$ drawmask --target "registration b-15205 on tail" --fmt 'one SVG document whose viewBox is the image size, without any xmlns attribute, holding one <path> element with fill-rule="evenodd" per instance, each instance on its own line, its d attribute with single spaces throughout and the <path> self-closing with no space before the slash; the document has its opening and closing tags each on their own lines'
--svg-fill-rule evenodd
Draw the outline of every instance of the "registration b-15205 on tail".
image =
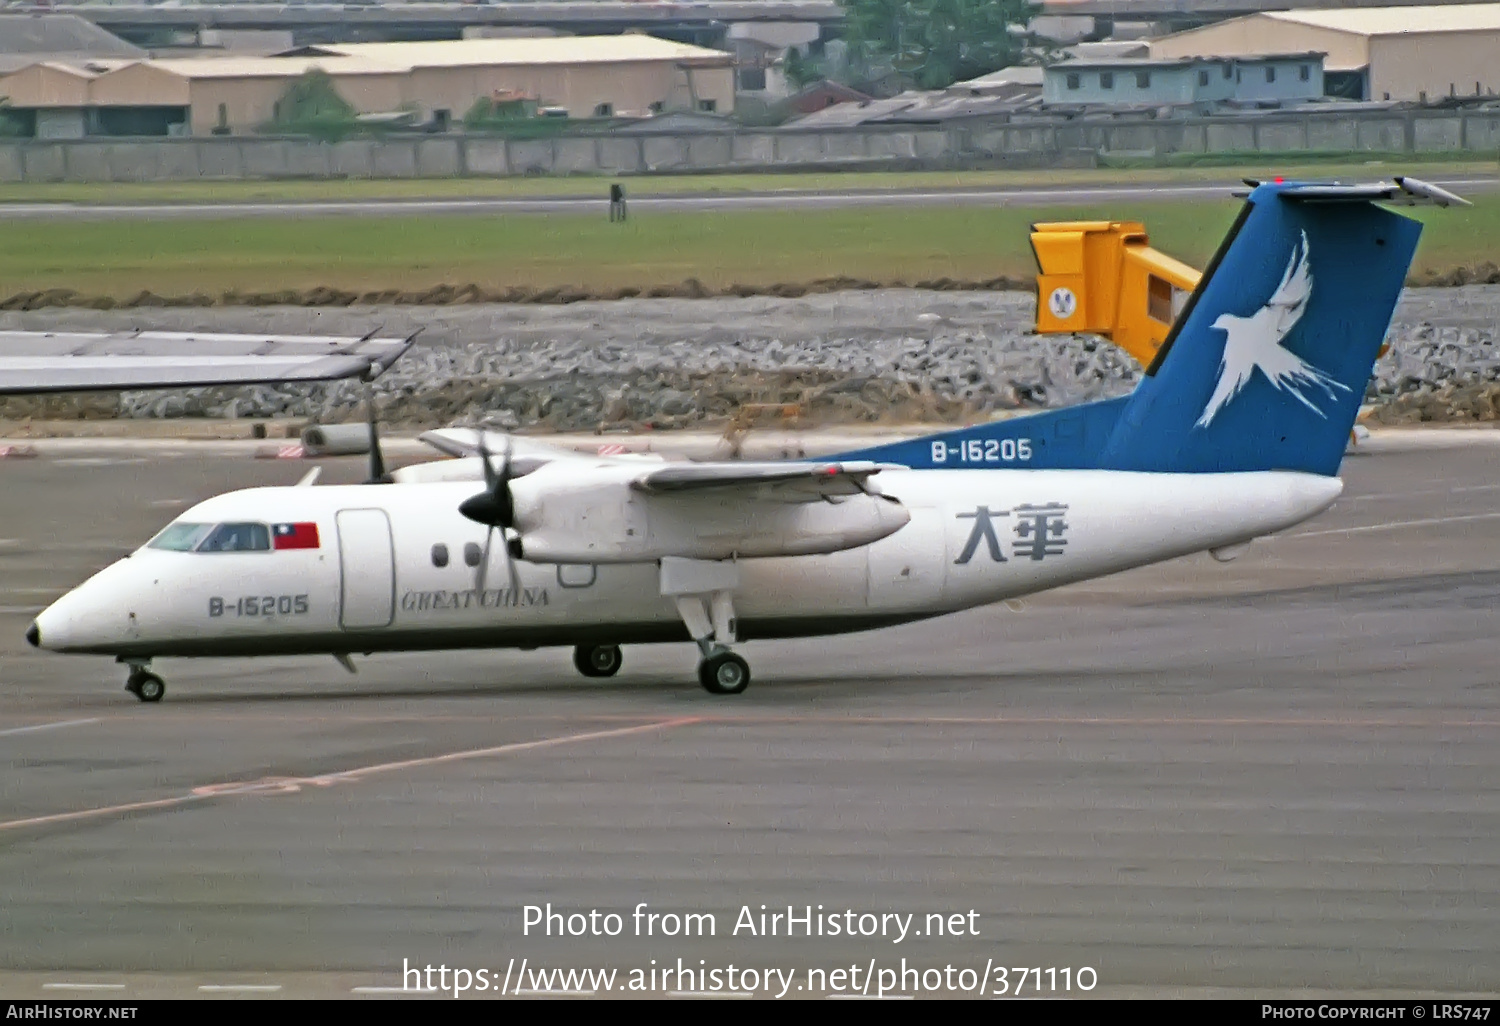
<svg viewBox="0 0 1500 1026">
<path fill-rule="evenodd" d="M 27 635 L 41 649 L 114 656 L 131 667 L 127 687 L 145 701 L 160 699 L 165 684 L 147 668 L 155 657 L 332 654 L 351 667 L 350 653 L 571 645 L 579 672 L 601 678 L 619 670 L 623 644 L 695 641 L 701 685 L 717 695 L 744 691 L 751 671 L 735 645 L 746 639 L 807 637 L 918 621 L 1204 550 L 1223 556 L 1320 513 L 1341 493 L 1340 460 L 1416 247 L 1421 225 L 1382 204 L 1463 201 L 1417 181 L 1397 179 L 1394 184 L 1356 185 L 1280 182 L 1256 186 L 1136 390 L 1129 396 L 811 461 L 776 463 L 669 463 L 572 453 L 502 436 L 462 431 L 435 432 L 429 440 L 463 458 L 384 474 L 377 462 L 368 485 L 247 489 L 217 496 L 190 509 L 142 548 L 92 577 L 42 612 Z"/>
</svg>

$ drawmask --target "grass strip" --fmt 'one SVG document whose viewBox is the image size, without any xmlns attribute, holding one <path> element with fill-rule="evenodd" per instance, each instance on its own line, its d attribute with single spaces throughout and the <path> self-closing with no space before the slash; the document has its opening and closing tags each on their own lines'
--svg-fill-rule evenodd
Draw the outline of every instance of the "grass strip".
<svg viewBox="0 0 1500 1026">
<path fill-rule="evenodd" d="M 1005 277 L 1029 279 L 1035 272 L 1028 240 L 1029 225 L 1036 220 L 1125 219 L 1144 221 L 1156 248 L 1197 266 L 1205 264 L 1233 216 L 1238 203 L 1226 201 L 1157 201 L 1069 207 L 990 207 L 858 208 L 818 211 L 738 211 L 652 214 L 614 225 L 599 217 L 576 215 L 517 215 L 191 221 L 16 222 L 7 226 L 0 254 L 0 298 L 54 288 L 123 300 L 145 290 L 162 296 L 196 293 L 216 301 L 226 293 L 267 293 L 318 288 L 367 293 L 473 283 L 485 289 L 570 290 L 591 296 L 623 288 L 649 290 L 694 280 L 713 293 L 842 278 L 882 285 L 949 279 L 972 283 Z M 1500 199 L 1485 195 L 1471 209 L 1417 211 L 1428 225 L 1414 270 L 1415 274 L 1493 261 L 1500 246 Z"/>
</svg>

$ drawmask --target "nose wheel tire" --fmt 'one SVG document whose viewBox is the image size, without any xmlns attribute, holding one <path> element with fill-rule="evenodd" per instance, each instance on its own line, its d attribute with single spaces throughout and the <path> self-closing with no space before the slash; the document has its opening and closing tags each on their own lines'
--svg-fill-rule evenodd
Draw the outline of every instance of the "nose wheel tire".
<svg viewBox="0 0 1500 1026">
<path fill-rule="evenodd" d="M 140 701 L 150 703 L 159 702 L 165 693 L 165 685 L 163 679 L 152 673 L 144 671 L 137 671 L 130 675 L 126 684 L 126 689 L 136 696 Z"/>
<path fill-rule="evenodd" d="M 750 671 L 747 661 L 732 652 L 721 652 L 702 661 L 698 669 L 700 683 L 709 693 L 718 695 L 739 694 L 746 689 L 750 681 Z"/>
<path fill-rule="evenodd" d="M 622 664 L 622 653 L 619 646 L 576 646 L 573 657 L 575 666 L 582 675 L 593 678 L 610 677 L 617 673 Z"/>
</svg>

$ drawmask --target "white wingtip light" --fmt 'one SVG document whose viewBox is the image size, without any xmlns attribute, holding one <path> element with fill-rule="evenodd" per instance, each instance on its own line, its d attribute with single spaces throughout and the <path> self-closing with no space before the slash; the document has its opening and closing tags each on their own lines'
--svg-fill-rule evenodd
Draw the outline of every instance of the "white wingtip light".
<svg viewBox="0 0 1500 1026">
<path fill-rule="evenodd" d="M 1472 206 L 1472 202 L 1439 187 L 1408 176 L 1395 176 L 1395 181 L 1410 198 L 1409 202 L 1428 202 L 1444 207 L 1455 205 L 1464 206 Z"/>
</svg>

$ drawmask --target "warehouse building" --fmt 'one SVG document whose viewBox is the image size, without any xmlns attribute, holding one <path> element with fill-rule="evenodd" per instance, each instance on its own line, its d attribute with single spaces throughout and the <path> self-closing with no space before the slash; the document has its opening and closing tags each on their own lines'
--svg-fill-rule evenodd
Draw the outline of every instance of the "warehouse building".
<svg viewBox="0 0 1500 1026">
<path fill-rule="evenodd" d="M 734 100 L 734 70 L 732 54 L 642 35 L 464 40 L 433 42 L 353 44 L 306 47 L 267 57 L 211 57 L 133 61 L 39 62 L 0 79 L 0 93 L 19 117 L 29 118 L 37 137 L 66 138 L 93 135 L 229 135 L 260 132 L 276 120 L 290 85 L 313 70 L 327 74 L 336 93 L 359 114 L 373 118 L 397 113 L 440 132 L 454 125 L 478 99 L 525 96 L 546 113 L 569 118 L 602 118 L 680 110 L 731 113 Z"/>
<path fill-rule="evenodd" d="M 76 15 L 44 13 L 0 13 L 0 76 L 30 65 L 49 61 L 72 62 L 100 58 L 138 59 L 148 56 L 146 51 L 117 37 Z"/>
<path fill-rule="evenodd" d="M 1322 52 L 1241 57 L 1125 58 L 1067 60 L 1045 67 L 1042 96 L 1047 107 L 1116 108 L 1175 108 L 1187 113 L 1207 113 L 1225 106 L 1283 106 L 1321 99 L 1324 94 Z"/>
<path fill-rule="evenodd" d="M 1240 57 L 1302 51 L 1325 52 L 1325 88 L 1328 94 L 1352 99 L 1428 102 L 1451 96 L 1495 95 L 1500 92 L 1500 3 L 1441 6 L 1364 8 L 1263 12 L 1161 37 L 1150 42 L 1153 58 Z"/>
</svg>

